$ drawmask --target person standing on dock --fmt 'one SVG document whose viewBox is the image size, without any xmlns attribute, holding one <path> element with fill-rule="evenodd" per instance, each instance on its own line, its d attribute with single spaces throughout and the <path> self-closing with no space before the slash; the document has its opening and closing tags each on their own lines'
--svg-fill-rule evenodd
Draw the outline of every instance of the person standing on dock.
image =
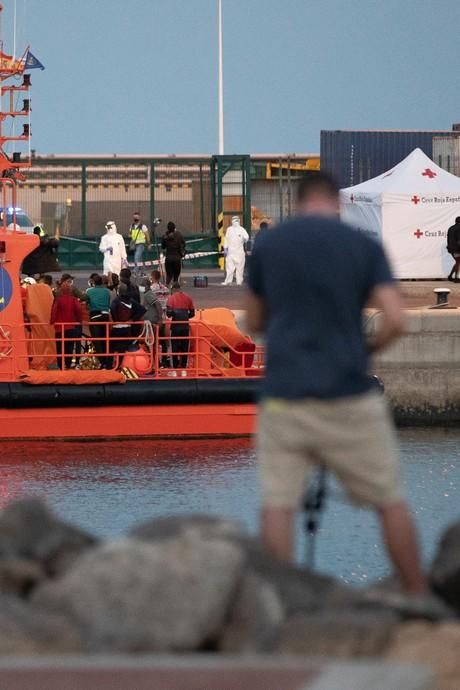
<svg viewBox="0 0 460 690">
<path fill-rule="evenodd" d="M 459 282 L 460 260 L 460 217 L 455 218 L 455 219 L 455 224 L 449 227 L 447 234 L 447 250 L 455 262 L 449 275 L 447 280 L 454 282 Z"/>
<path fill-rule="evenodd" d="M 127 260 L 127 253 L 124 238 L 118 233 L 116 224 L 112 221 L 108 221 L 105 226 L 106 234 L 102 236 L 99 246 L 99 250 L 103 255 L 103 274 L 109 276 L 113 273 L 119 276 L 123 265 L 125 265 Z"/>
<path fill-rule="evenodd" d="M 140 214 L 137 210 L 133 215 L 133 221 L 129 229 L 129 243 L 130 251 L 134 254 L 135 274 L 138 275 L 144 266 L 144 253 L 146 248 L 150 243 L 150 237 L 148 227 L 141 221 Z"/>
<path fill-rule="evenodd" d="M 225 281 L 221 284 L 226 286 L 231 285 L 236 273 L 236 285 L 243 285 L 245 262 L 246 257 L 245 250 L 245 246 L 249 239 L 249 236 L 245 228 L 240 225 L 240 221 L 238 216 L 232 216 L 232 225 L 227 228 L 224 241 L 224 249 L 226 272 L 226 276 Z"/>
<path fill-rule="evenodd" d="M 161 241 L 163 250 L 165 251 L 165 260 L 166 282 L 168 288 L 172 282 L 176 283 L 179 279 L 181 272 L 182 264 L 182 260 L 185 255 L 185 242 L 183 236 L 176 228 L 174 222 L 170 221 L 167 225 L 167 230 Z"/>
<path fill-rule="evenodd" d="M 259 238 L 250 261 L 247 320 L 251 332 L 266 333 L 267 361 L 258 437 L 258 448 L 263 494 L 262 534 L 264 542 L 281 560 L 293 559 L 294 515 L 314 469 L 318 466 L 334 472 L 354 501 L 373 507 L 378 514 L 388 552 L 405 590 L 414 594 L 426 594 L 427 585 L 420 563 L 415 528 L 400 486 L 396 440 L 383 396 L 374 390 L 368 374 L 368 354 L 383 350 L 402 333 L 404 322 L 399 291 L 393 280 L 383 249 L 371 239 L 339 221 L 339 196 L 336 181 L 323 171 L 302 178 L 298 188 L 298 216 Z M 366 341 L 362 325 L 363 310 L 369 301 L 380 311 L 378 328 L 372 341 Z"/>
</svg>

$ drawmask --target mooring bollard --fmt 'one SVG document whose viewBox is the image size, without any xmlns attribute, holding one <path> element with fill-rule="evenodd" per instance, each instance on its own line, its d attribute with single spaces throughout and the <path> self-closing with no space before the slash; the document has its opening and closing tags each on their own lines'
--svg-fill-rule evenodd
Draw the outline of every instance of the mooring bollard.
<svg viewBox="0 0 460 690">
<path fill-rule="evenodd" d="M 449 295 L 451 291 L 449 288 L 436 288 L 432 291 L 436 294 L 437 302 L 435 306 L 444 306 L 448 305 L 449 299 Z"/>
</svg>

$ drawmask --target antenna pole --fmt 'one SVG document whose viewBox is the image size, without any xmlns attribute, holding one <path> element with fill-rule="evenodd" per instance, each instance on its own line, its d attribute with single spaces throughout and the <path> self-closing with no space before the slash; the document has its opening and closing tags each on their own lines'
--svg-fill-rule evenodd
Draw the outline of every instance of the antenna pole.
<svg viewBox="0 0 460 690">
<path fill-rule="evenodd" d="M 15 60 L 16 56 L 16 44 L 17 22 L 17 0 L 14 0 L 14 9 L 13 30 L 13 57 Z"/>
<path fill-rule="evenodd" d="M 219 155 L 224 155 L 225 148 L 224 143 L 224 107 L 223 84 L 223 41 L 222 18 L 222 0 L 218 0 L 218 113 L 219 135 Z"/>
</svg>

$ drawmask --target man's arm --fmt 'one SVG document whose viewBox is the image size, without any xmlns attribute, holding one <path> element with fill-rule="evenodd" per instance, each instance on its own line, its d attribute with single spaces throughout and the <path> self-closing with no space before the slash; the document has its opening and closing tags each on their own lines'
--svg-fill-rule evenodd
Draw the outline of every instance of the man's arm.
<svg viewBox="0 0 460 690">
<path fill-rule="evenodd" d="M 376 286 L 371 295 L 370 301 L 375 308 L 379 310 L 381 318 L 379 319 L 376 331 L 371 337 L 368 342 L 369 350 L 372 353 L 378 352 L 386 348 L 402 334 L 404 330 L 405 320 L 404 313 L 402 309 L 402 302 L 399 290 L 395 284 L 385 283 Z"/>
<path fill-rule="evenodd" d="M 260 334 L 264 332 L 265 328 L 265 304 L 262 298 L 251 291 L 247 293 L 246 300 L 246 324 L 250 333 L 255 334 Z"/>
</svg>

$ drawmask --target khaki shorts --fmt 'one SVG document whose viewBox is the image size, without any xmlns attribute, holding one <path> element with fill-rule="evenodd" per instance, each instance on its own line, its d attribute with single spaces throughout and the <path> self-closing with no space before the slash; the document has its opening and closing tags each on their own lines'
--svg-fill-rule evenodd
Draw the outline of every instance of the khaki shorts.
<svg viewBox="0 0 460 690">
<path fill-rule="evenodd" d="M 325 401 L 314 399 L 292 401 L 277 399 L 268 399 L 261 404 L 258 437 L 258 449 L 264 505 L 268 507 L 296 508 L 307 489 L 314 467 L 322 464 L 342 482 L 350 497 L 354 502 L 378 507 L 399 500 L 402 496 L 399 478 L 397 445 L 394 431 L 383 396 L 373 391 L 364 395 Z"/>
</svg>

